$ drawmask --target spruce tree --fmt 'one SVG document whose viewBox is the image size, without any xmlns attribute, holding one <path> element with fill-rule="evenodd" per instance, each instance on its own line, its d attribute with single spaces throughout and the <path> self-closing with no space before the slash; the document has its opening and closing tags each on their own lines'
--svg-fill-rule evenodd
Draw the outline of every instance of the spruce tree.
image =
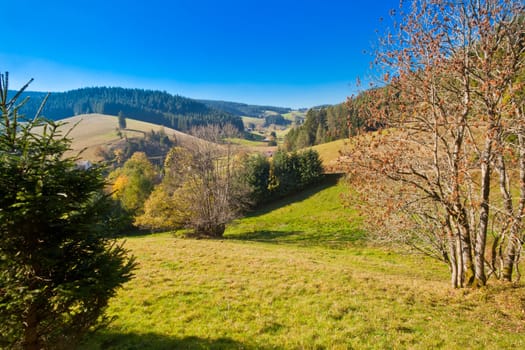
<svg viewBox="0 0 525 350">
<path fill-rule="evenodd" d="M 105 184 L 101 168 L 96 166 L 86 169 L 76 165 L 76 158 L 64 156 L 70 145 L 70 140 L 60 132 L 59 124 L 37 116 L 25 120 L 18 110 L 25 101 L 18 102 L 28 83 L 12 98 L 8 99 L 8 74 L 0 74 L 0 242 L 0 348 L 25 349 L 72 349 L 87 331 L 106 322 L 103 312 L 109 300 L 115 293 L 116 289 L 131 278 L 134 262 L 123 247 L 110 237 L 112 223 L 110 198 L 102 191 Z"/>
<path fill-rule="evenodd" d="M 127 125 L 126 118 L 121 110 L 120 112 L 119 110 L 118 117 L 119 130 L 123 130 L 126 129 Z"/>
</svg>

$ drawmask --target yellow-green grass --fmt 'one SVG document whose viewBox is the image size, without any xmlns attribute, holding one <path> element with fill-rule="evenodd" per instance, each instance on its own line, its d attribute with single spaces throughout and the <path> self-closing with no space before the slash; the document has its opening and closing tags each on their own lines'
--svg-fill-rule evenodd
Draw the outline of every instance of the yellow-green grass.
<svg viewBox="0 0 525 350">
<path fill-rule="evenodd" d="M 321 245 L 341 248 L 362 240 L 364 232 L 361 228 L 361 220 L 354 210 L 343 206 L 340 196 L 348 190 L 343 181 L 338 182 L 339 177 L 331 175 L 322 183 L 298 194 L 281 199 L 233 223 L 225 232 L 226 237 L 239 239 L 276 242 L 277 243 L 292 243 L 304 245 Z"/>
<path fill-rule="evenodd" d="M 260 141 L 250 140 L 239 138 L 229 138 L 228 141 L 234 144 L 242 146 L 251 147 L 266 147 L 268 143 L 269 142 Z"/>
<path fill-rule="evenodd" d="M 328 202 L 337 202 L 338 195 L 346 188 L 341 184 L 331 186 L 329 181 L 309 193 L 286 199 L 240 221 L 236 227 L 228 230 L 224 240 L 201 240 L 179 239 L 168 233 L 128 238 L 125 244 L 137 258 L 138 266 L 135 277 L 110 302 L 108 314 L 117 318 L 109 327 L 91 335 L 82 349 L 405 349 L 508 349 L 516 349 L 525 347 L 525 286 L 513 288 L 492 281 L 488 287 L 478 290 L 454 290 L 449 287 L 447 268 L 441 263 L 421 256 L 370 247 L 363 243 L 348 244 L 352 239 L 339 239 L 337 244 L 323 239 L 323 232 L 332 230 L 321 223 L 328 221 L 335 222 L 353 218 L 354 214 L 339 207 L 330 207 Z M 320 237 L 303 227 L 308 222 L 320 232 Z M 315 205 L 318 212 L 328 211 L 313 217 Z"/>
<path fill-rule="evenodd" d="M 279 128 L 277 128 L 274 130 L 276 134 L 278 140 L 283 141 L 286 134 L 293 128 L 290 126 L 287 127 L 283 129 Z"/>
<path fill-rule="evenodd" d="M 251 242 L 188 240 L 175 239 L 169 233 L 143 237 L 129 238 L 126 245 L 137 257 L 139 265 L 135 278 L 111 301 L 108 314 L 117 318 L 110 327 L 93 336 L 83 349 L 389 349 L 400 348 L 423 349 L 437 348 L 450 349 L 519 349 L 525 346 L 523 311 L 523 287 L 506 290 L 498 286 L 476 291 L 451 290 L 446 282 L 447 271 L 434 261 L 415 256 L 405 256 L 367 248 L 352 248 L 337 250 Z"/>
<path fill-rule="evenodd" d="M 121 139 L 117 132 L 118 126 L 118 117 L 99 114 L 87 114 L 64 119 L 60 121 L 66 123 L 62 128 L 65 133 L 76 125 L 71 131 L 69 135 L 72 139 L 72 154 L 76 154 L 79 151 L 85 149 L 81 156 L 85 159 L 93 161 L 101 160 L 96 154 L 97 147 L 103 147 L 112 145 L 120 141 Z M 158 131 L 163 129 L 168 136 L 174 137 L 180 142 L 185 143 L 193 137 L 170 128 L 164 127 L 159 125 L 126 118 L 127 129 L 121 131 L 122 136 L 127 136 L 128 138 L 139 137 L 143 137 L 144 133 L 148 132 L 152 130 Z"/>
</svg>

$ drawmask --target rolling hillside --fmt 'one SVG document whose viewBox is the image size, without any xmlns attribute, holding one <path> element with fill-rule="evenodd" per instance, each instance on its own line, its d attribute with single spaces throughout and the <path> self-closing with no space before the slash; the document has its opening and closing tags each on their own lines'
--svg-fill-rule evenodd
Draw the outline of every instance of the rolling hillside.
<svg viewBox="0 0 525 350">
<path fill-rule="evenodd" d="M 82 158 L 87 160 L 94 161 L 100 160 L 96 153 L 98 147 L 114 145 L 122 140 L 117 132 L 118 126 L 118 117 L 99 114 L 84 114 L 73 117 L 62 119 L 65 124 L 62 128 L 65 133 L 71 129 L 69 136 L 73 139 L 71 153 L 75 154 L 84 149 L 86 150 L 82 153 Z M 127 136 L 128 138 L 141 137 L 147 132 L 152 130 L 157 131 L 163 130 L 168 136 L 176 139 L 179 143 L 184 145 L 193 139 L 194 137 L 176 130 L 159 125 L 127 118 L 127 129 L 122 131 L 122 137 Z"/>
<path fill-rule="evenodd" d="M 345 150 L 348 139 L 340 139 L 332 142 L 324 143 L 310 148 L 318 152 L 321 160 L 325 169 L 328 173 L 339 173 L 344 172 L 339 163 L 338 162 L 341 156 L 341 152 Z"/>
<path fill-rule="evenodd" d="M 443 264 L 419 255 L 400 253 L 384 248 L 367 246 L 362 239 L 359 216 L 341 204 L 340 195 L 348 191 L 344 183 L 327 182 L 297 195 L 274 203 L 238 221 L 227 230 L 224 240 L 201 240 L 179 239 L 168 233 L 128 237 L 125 244 L 137 258 L 139 265 L 134 278 L 110 302 L 108 314 L 117 318 L 110 326 L 91 335 L 82 349 L 303 349 L 516 349 L 525 347 L 523 284 L 516 288 L 503 288 L 496 282 L 487 288 L 476 290 L 453 290 L 448 287 L 447 267 Z"/>
<path fill-rule="evenodd" d="M 84 114 L 60 120 L 67 124 L 63 126 L 64 133 L 72 129 L 69 136 L 73 139 L 72 148 L 72 155 L 84 149 L 81 158 L 92 161 L 98 161 L 102 159 L 95 154 L 98 148 L 104 146 L 111 146 L 120 142 L 121 138 L 117 132 L 118 126 L 118 118 L 114 116 L 99 114 Z M 126 118 L 127 124 L 127 129 L 122 131 L 122 136 L 130 138 L 137 137 L 141 137 L 147 132 L 153 130 L 157 132 L 163 130 L 169 136 L 174 138 L 182 145 L 187 144 L 194 138 L 190 135 L 161 125 L 150 123 L 128 118 Z M 339 152 L 345 148 L 345 140 L 340 140 L 311 147 L 318 152 L 325 168 L 330 173 L 338 173 L 337 160 L 340 154 Z M 269 147 L 259 143 L 242 142 L 239 139 L 239 144 L 252 151 L 264 153 L 277 150 L 277 147 Z"/>
<path fill-rule="evenodd" d="M 139 120 L 161 125 L 183 131 L 189 130 L 194 126 L 209 124 L 219 124 L 230 123 L 239 129 L 243 130 L 243 124 L 241 118 L 232 114 L 209 107 L 195 100 L 165 92 L 139 89 L 130 89 L 114 87 L 92 87 L 50 94 L 42 113 L 47 118 L 57 120 L 76 115 L 95 113 L 114 115 L 121 115 Z M 46 94 L 39 92 L 26 92 L 21 96 L 30 98 L 19 112 L 28 116 L 33 116 L 39 108 Z M 9 94 L 15 94 L 12 90 Z"/>
</svg>

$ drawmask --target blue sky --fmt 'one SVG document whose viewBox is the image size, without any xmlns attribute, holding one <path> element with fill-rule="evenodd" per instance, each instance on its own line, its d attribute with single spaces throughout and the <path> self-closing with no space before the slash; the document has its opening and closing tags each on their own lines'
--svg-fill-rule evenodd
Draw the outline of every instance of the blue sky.
<svg viewBox="0 0 525 350">
<path fill-rule="evenodd" d="M 399 1 L 323 0 L 290 1 L 286 0 L 243 1 L 179 0 L 168 1 L 76 0 L 0 0 L 3 16 L 2 20 L 3 36 L 0 48 L 0 71 L 10 71 L 10 88 L 18 88 L 31 77 L 36 78 L 30 90 L 45 91 L 61 91 L 90 86 L 116 86 L 163 90 L 189 97 L 294 107 L 309 107 L 321 104 L 342 102 L 356 90 L 355 82 L 358 77 L 364 81 L 368 78 L 371 56 L 366 54 L 377 41 L 376 29 L 381 28 L 380 17 L 388 18 L 389 10 L 398 6 Z"/>
</svg>

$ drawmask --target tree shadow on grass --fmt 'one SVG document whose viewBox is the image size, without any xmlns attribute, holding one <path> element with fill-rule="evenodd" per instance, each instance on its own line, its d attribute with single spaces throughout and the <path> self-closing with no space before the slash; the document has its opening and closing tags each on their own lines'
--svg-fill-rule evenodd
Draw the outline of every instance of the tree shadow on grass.
<svg viewBox="0 0 525 350">
<path fill-rule="evenodd" d="M 358 245 L 362 241 L 365 234 L 364 230 L 360 229 L 356 229 L 338 234 L 332 232 L 325 234 L 318 234 L 306 233 L 302 231 L 291 231 L 259 230 L 227 237 L 227 238 L 233 240 L 250 241 L 279 244 L 292 244 L 304 246 L 325 246 L 331 248 L 338 249 L 346 247 L 350 244 L 354 246 Z"/>
<path fill-rule="evenodd" d="M 268 349 L 257 345 L 257 346 L 241 343 L 229 338 L 224 338 L 210 339 L 191 336 L 182 338 L 150 333 L 143 334 L 129 333 L 110 333 L 102 332 L 96 334 L 93 339 L 88 339 L 80 348 L 80 350 L 166 350 L 179 349 L 183 350 L 226 349 L 245 349 L 243 350 Z"/>
<path fill-rule="evenodd" d="M 242 240 L 264 242 L 274 242 L 272 243 L 286 242 L 288 238 L 293 236 L 300 237 L 305 232 L 299 231 L 279 231 L 271 230 L 273 231 L 265 230 L 257 230 L 259 231 L 248 232 L 230 237 L 226 238 L 233 240 Z M 294 237 L 293 241 L 297 241 L 298 239 Z"/>
</svg>

